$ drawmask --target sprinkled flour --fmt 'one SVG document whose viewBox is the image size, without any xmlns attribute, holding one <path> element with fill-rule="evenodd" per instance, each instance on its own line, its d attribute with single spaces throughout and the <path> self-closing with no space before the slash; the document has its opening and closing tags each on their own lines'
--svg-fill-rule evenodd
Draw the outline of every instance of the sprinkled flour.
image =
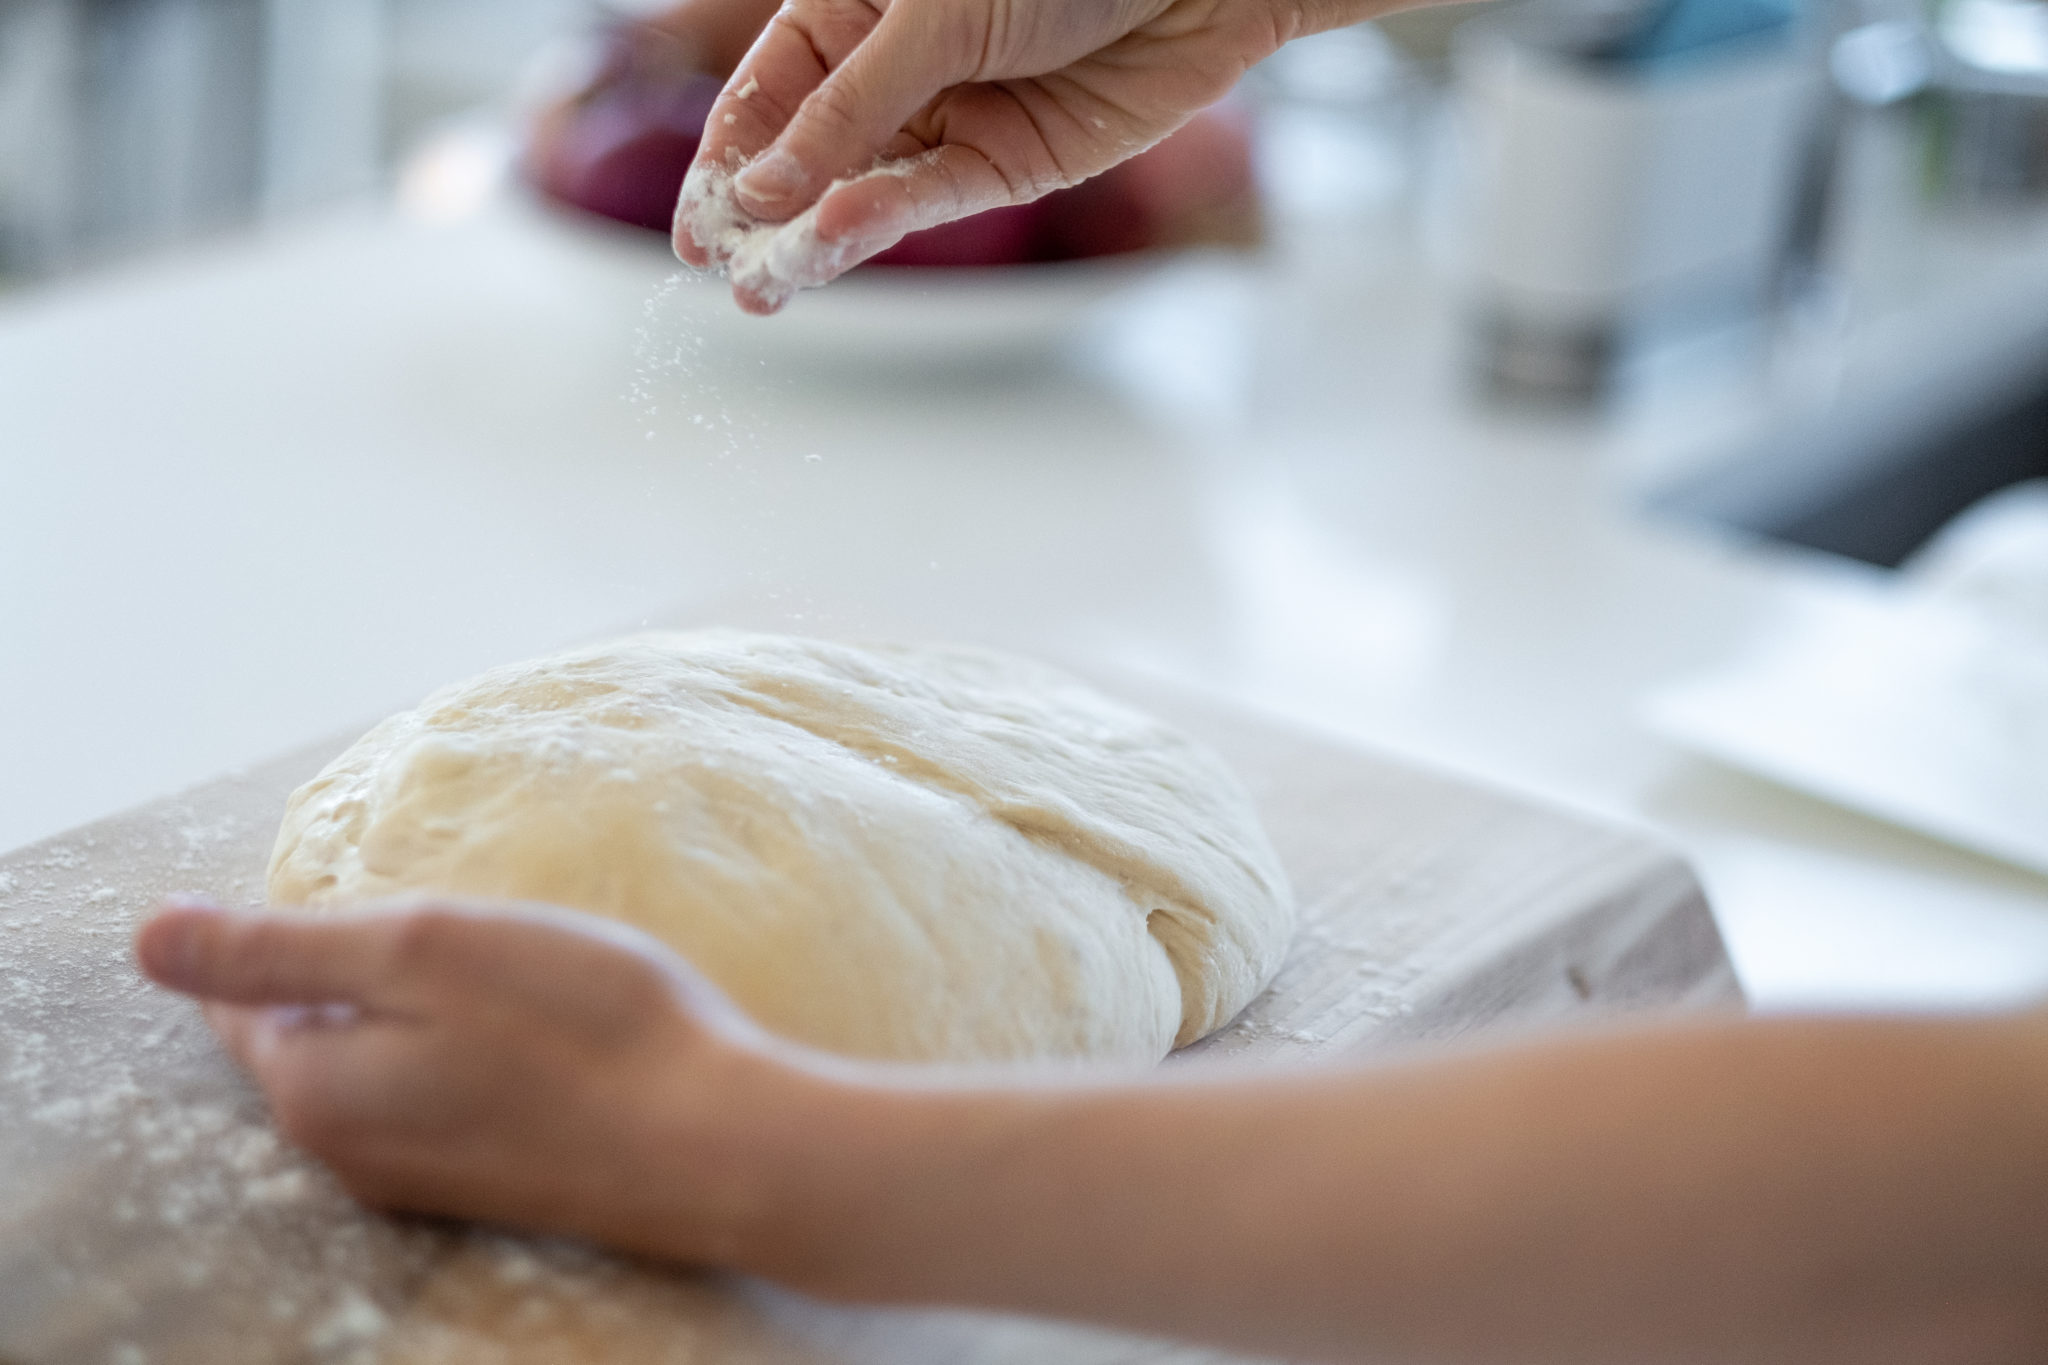
<svg viewBox="0 0 2048 1365">
<path fill-rule="evenodd" d="M 799 290 L 824 284 L 855 264 L 864 240 L 825 242 L 817 234 L 818 203 L 786 222 L 770 222 L 755 217 L 738 203 L 733 178 L 744 162 L 727 167 L 702 162 L 689 170 L 678 201 L 677 222 L 733 282 L 777 309 Z M 862 176 L 835 181 L 826 194 L 842 186 L 876 176 L 905 176 L 930 163 L 936 151 L 904 159 L 879 161 Z"/>
</svg>

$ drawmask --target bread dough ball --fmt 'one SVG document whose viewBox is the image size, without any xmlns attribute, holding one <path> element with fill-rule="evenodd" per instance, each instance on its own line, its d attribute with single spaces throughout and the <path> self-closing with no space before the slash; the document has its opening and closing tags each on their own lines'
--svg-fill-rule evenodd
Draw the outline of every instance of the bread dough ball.
<svg viewBox="0 0 2048 1365">
<path fill-rule="evenodd" d="M 412 891 L 548 902 L 622 920 L 667 941 L 769 1030 L 837 1054 L 904 1060 L 1154 1059 L 1223 1025 L 1261 990 L 1279 966 L 1294 922 L 1287 882 L 1241 785 L 1214 753 L 1180 732 L 1047 668 L 1013 657 L 959 647 L 859 647 L 769 634 L 655 632 L 488 671 L 380 724 L 291 796 L 268 874 L 271 903 L 320 908 Z"/>
</svg>

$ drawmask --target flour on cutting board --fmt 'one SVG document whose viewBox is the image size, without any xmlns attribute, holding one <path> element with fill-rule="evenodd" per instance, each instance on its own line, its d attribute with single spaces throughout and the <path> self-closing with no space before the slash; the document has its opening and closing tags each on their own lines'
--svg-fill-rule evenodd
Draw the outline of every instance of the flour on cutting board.
<svg viewBox="0 0 2048 1365">
<path fill-rule="evenodd" d="M 180 1298 L 259 1303 L 263 1329 L 314 1361 L 351 1365 L 387 1360 L 447 1365 L 495 1357 L 484 1348 L 514 1326 L 528 1339 L 637 1344 L 623 1360 L 657 1362 L 696 1360 L 704 1331 L 745 1335 L 744 1314 L 701 1283 L 645 1274 L 607 1256 L 568 1244 L 410 1227 L 363 1213 L 327 1172 L 282 1142 L 252 1090 L 230 1073 L 193 1007 L 143 983 L 130 964 L 128 943 L 163 883 L 157 869 L 200 873 L 211 884 L 222 854 L 240 858 L 261 833 L 229 817 L 166 820 L 157 837 L 92 849 L 94 876 L 67 889 L 9 870 L 0 909 L 0 993 L 9 1026 L 0 1036 L 0 1106 L 24 1119 L 34 1146 L 91 1154 L 90 1218 L 80 1227 L 78 1189 L 63 1210 L 73 1225 L 59 1241 L 38 1228 L 35 1196 L 6 1198 L 20 1225 L 0 1213 L 0 1230 L 55 1246 L 60 1276 L 136 1279 Z M 1329 1033 L 1276 1021 L 1263 1000 L 1214 1040 L 1223 1053 L 1323 1047 Z M 150 1294 L 108 1308 L 111 1344 L 101 1358 L 150 1364 Z M 1293 956 L 1365 961 L 1372 947 L 1309 922 Z M 83 846 L 54 845 L 27 861 L 28 868 L 77 873 L 87 865 Z M 318 1229 L 318 1247 L 295 1260 L 266 1251 L 292 1228 Z M 406 1310 L 424 1275 L 433 1311 Z M 218 888 L 253 898 L 253 871 Z M 90 1244 L 91 1252 L 62 1265 L 70 1244 Z M 0 1351 L 25 1349 L 0 1331 Z M 0 1321 L 10 1292 L 0 1288 Z"/>
<path fill-rule="evenodd" d="M 0 1282 L 0 1359 L 86 1365 L 371 1365 L 544 1365 L 601 1358 L 612 1365 L 898 1365 L 907 1360 L 971 1359 L 983 1365 L 1218 1361 L 1220 1356 L 1063 1327 L 963 1314 L 883 1313 L 822 1305 L 742 1279 L 662 1274 L 577 1246 L 370 1216 L 279 1137 L 190 1004 L 143 984 L 129 959 L 132 927 L 160 894 L 189 890 L 254 903 L 283 797 L 330 758 L 339 742 L 0 860 L 0 1114 Z M 1725 1000 L 1732 980 L 1696 885 L 1677 863 L 1633 838 L 1197 706 L 1189 727 L 1218 743 L 1250 784 L 1300 895 L 1303 928 L 1271 991 L 1202 1048 L 1257 1057 L 1314 1055 L 1409 1035 L 1504 944 L 1541 970 L 1486 976 L 1484 995 L 1457 995 L 1457 1025 L 1518 1010 L 1526 1017 L 1579 1007 L 1559 978 L 1596 948 L 1634 998 Z"/>
<path fill-rule="evenodd" d="M 0 995 L 8 1026 L 0 1031 L 0 1110 L 18 1117 L 7 1169 L 0 1172 L 0 1227 L 41 1250 L 31 1266 L 0 1272 L 0 1352 L 45 1347 L 60 1359 L 68 1342 L 15 1341 L 5 1334 L 11 1306 L 24 1311 L 87 1280 L 110 1308 L 145 1306 L 151 1293 L 186 1296 L 264 1284 L 263 1313 L 271 1322 L 316 1316 L 331 1289 L 325 1276 L 308 1276 L 297 1289 L 273 1280 L 252 1258 L 246 1229 L 253 1223 L 285 1226 L 309 1215 L 346 1215 L 352 1207 L 329 1176 L 284 1147 L 248 1088 L 233 1084 L 187 1085 L 194 1057 L 212 1060 L 213 1045 L 193 1007 L 154 990 L 132 969 L 129 946 L 136 923 L 163 885 L 162 868 L 193 865 L 193 856 L 229 837 L 234 823 L 167 824 L 161 834 L 128 845 L 48 844 L 0 875 Z M 385 1257 L 388 1239 L 340 1218 L 316 1260 L 345 1278 L 353 1260 L 367 1273 Z M 91 1180 L 45 1187 L 36 1177 L 39 1156 L 56 1153 L 70 1166 L 84 1156 Z M 146 1363 L 151 1357 L 145 1346 L 117 1335 L 100 1358 Z M 58 874 L 81 868 L 88 852 L 99 879 L 64 887 Z M 106 1284 L 109 1270 L 135 1272 L 127 1286 Z M 253 889 L 246 877 L 220 887 L 247 896 Z"/>
<path fill-rule="evenodd" d="M 13 870 L 0 875 L 0 1111 L 16 1116 L 13 1142 L 29 1149 L 0 1170 L 0 1247 L 27 1239 L 35 1266 L 16 1276 L 0 1249 L 0 1353 L 71 1359 L 73 1341 L 9 1336 L 10 1306 L 26 1317 L 55 1297 L 70 1301 L 88 1281 L 102 1286 L 94 1359 L 149 1365 L 166 1298 L 217 1312 L 224 1303 L 249 1309 L 267 1346 L 240 1341 L 241 1359 L 297 1358 L 348 1365 L 395 1358 L 424 1365 L 496 1359 L 486 1340 L 509 1320 L 544 1335 L 568 1325 L 595 1341 L 609 1318 L 620 1314 L 618 1282 L 641 1273 L 582 1247 L 398 1224 L 362 1211 L 327 1172 L 282 1141 L 254 1092 L 231 1073 L 194 1007 L 146 984 L 128 961 L 133 931 L 163 885 L 158 868 L 191 868 L 193 855 L 231 840 L 243 823 L 222 819 L 168 823 L 160 837 L 97 850 L 96 869 L 137 868 L 134 881 L 99 881 L 78 894 Z M 452 1252 L 464 1274 L 435 1277 L 455 1316 L 438 1324 L 400 1319 L 404 1295 Z M 55 1152 L 93 1174 L 47 1190 L 35 1188 L 36 1153 Z M 672 1332 L 662 1351 L 629 1359 L 682 1363 L 699 1358 L 689 1336 Z M 27 868 L 76 869 L 79 849 L 58 844 L 27 860 Z M 459 1309 L 481 1296 L 492 1304 L 488 1320 L 462 1326 Z M 252 872 L 221 882 L 249 898 Z"/>
</svg>

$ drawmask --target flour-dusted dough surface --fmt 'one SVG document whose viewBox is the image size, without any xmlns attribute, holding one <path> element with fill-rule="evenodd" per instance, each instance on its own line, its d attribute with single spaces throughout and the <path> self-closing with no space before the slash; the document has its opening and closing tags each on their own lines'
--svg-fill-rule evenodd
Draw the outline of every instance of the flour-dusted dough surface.
<svg viewBox="0 0 2048 1365">
<path fill-rule="evenodd" d="M 1278 970 L 1294 923 L 1288 885 L 1240 783 L 1206 746 L 1057 672 L 1014 657 L 954 647 L 860 647 L 771 635 L 706 631 L 647 634 L 489 671 L 380 724 L 291 797 L 268 871 L 271 903 L 319 908 L 417 890 L 552 902 L 629 922 L 672 944 L 771 1030 L 840 1054 L 909 1060 L 1154 1059 L 1221 1026 Z"/>
</svg>

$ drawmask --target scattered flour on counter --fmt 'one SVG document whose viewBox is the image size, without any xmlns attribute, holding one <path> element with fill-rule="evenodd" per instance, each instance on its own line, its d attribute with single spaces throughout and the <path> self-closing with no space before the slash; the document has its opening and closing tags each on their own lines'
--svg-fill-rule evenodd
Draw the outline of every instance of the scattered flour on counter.
<svg viewBox="0 0 2048 1365">
<path fill-rule="evenodd" d="M 280 1138 L 256 1093 L 231 1070 L 194 1007 L 142 982 L 127 948 L 135 924 L 156 896 L 188 882 L 193 890 L 258 892 L 269 832 L 203 809 L 183 810 L 121 842 L 78 835 L 7 858 L 0 918 L 0 1333 L 0 1354 L 40 1327 L 12 1316 L 17 1303 L 54 1308 L 80 1365 L 149 1365 L 187 1359 L 222 1365 L 296 1361 L 309 1365 L 534 1365 L 593 1360 L 592 1341 L 625 1343 L 609 1358 L 641 1365 L 688 1365 L 705 1360 L 744 1311 L 698 1281 L 673 1278 L 579 1246 L 383 1219 L 356 1206 L 333 1176 Z"/>
<path fill-rule="evenodd" d="M 231 816 L 224 816 L 209 822 L 191 821 L 177 828 L 176 835 L 181 845 L 179 856 L 174 868 L 180 871 L 192 870 L 211 851 L 235 839 L 244 833 L 243 822 Z"/>
<path fill-rule="evenodd" d="M 283 1205 L 303 1202 L 310 1197 L 314 1189 L 311 1178 L 305 1170 L 287 1170 L 271 1176 L 249 1180 L 242 1190 L 243 1199 L 250 1205 Z"/>
<path fill-rule="evenodd" d="M 204 1296 L 235 1313 L 239 1304 L 273 1305 L 282 1330 L 302 1335 L 328 1312 L 340 1285 L 389 1298 L 434 1244 L 428 1233 L 380 1225 L 356 1209 L 330 1175 L 282 1143 L 253 1093 L 233 1079 L 196 1011 L 141 981 L 126 946 L 153 890 L 161 887 L 196 853 L 202 881 L 217 888 L 241 881 L 231 865 L 256 861 L 243 821 L 183 814 L 117 845 L 87 833 L 10 859 L 0 916 L 0 1111 L 13 1121 L 0 1124 L 0 1243 L 14 1254 L 30 1302 L 84 1283 L 102 1286 L 71 1306 L 107 1332 L 95 1361 L 147 1365 L 150 1357 L 126 1338 L 154 1301 Z M 304 1355 L 319 1365 L 356 1365 L 362 1347 L 352 1342 L 344 1350 Z M 302 1243 L 291 1228 L 319 1227 L 319 1243 Z M 360 1313 L 340 1323 L 362 1336 Z"/>
<path fill-rule="evenodd" d="M 30 1112 L 29 1117 L 32 1122 L 44 1125 L 61 1126 L 73 1124 L 86 1113 L 83 1099 L 73 1096 L 52 1101 Z"/>
<path fill-rule="evenodd" d="M 48 870 L 65 871 L 76 870 L 85 864 L 85 855 L 79 850 L 68 845 L 48 845 L 39 865 Z"/>
<path fill-rule="evenodd" d="M 376 1341 L 389 1327 L 389 1318 L 377 1305 L 354 1287 L 343 1289 L 339 1303 L 307 1332 L 306 1341 L 308 1349 L 318 1352 L 331 1352 L 341 1347 Z"/>
</svg>

